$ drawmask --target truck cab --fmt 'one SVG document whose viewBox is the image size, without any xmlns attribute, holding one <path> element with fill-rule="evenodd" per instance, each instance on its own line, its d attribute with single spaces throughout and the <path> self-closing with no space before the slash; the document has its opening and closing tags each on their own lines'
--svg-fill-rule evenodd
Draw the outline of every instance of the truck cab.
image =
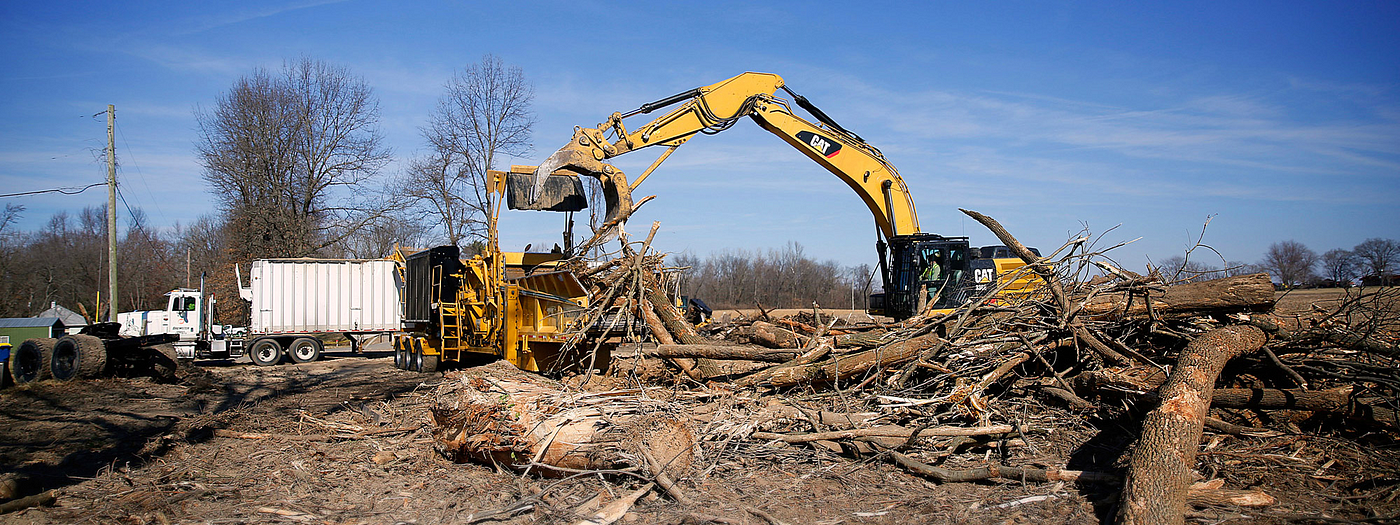
<svg viewBox="0 0 1400 525">
<path fill-rule="evenodd" d="M 232 345 L 239 348 L 230 348 L 222 326 L 211 323 L 211 307 L 216 300 L 197 289 L 179 288 L 165 294 L 168 299 L 166 309 L 157 311 L 141 311 L 118 313 L 118 321 L 121 326 L 119 334 L 124 337 L 136 337 L 163 334 L 175 334 L 180 338 L 173 344 L 179 358 L 211 357 L 222 358 L 241 356 L 241 340 Z"/>
</svg>

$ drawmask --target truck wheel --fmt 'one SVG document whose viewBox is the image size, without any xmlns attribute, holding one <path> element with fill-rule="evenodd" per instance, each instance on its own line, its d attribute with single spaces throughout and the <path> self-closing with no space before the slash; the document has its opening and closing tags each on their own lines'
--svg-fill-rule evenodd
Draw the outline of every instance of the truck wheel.
<svg viewBox="0 0 1400 525">
<path fill-rule="evenodd" d="M 106 366 L 107 357 L 105 345 L 100 338 L 89 335 L 67 335 L 57 340 L 52 350 L 51 371 L 53 377 L 61 381 L 99 377 Z"/>
<path fill-rule="evenodd" d="M 269 338 L 262 338 L 253 342 L 249 350 L 249 357 L 254 364 L 261 366 L 272 366 L 277 364 L 281 361 L 282 355 L 282 350 L 281 346 L 275 339 Z"/>
<path fill-rule="evenodd" d="M 320 341 L 314 338 L 308 337 L 302 337 L 294 340 L 289 347 L 289 353 L 293 361 L 297 363 L 306 363 L 316 361 L 320 359 L 322 352 L 322 346 Z"/>
<path fill-rule="evenodd" d="M 10 367 L 12 379 L 16 385 L 24 384 L 50 378 L 51 372 L 52 349 L 57 340 L 52 338 L 35 338 L 26 340 L 12 352 Z"/>
</svg>

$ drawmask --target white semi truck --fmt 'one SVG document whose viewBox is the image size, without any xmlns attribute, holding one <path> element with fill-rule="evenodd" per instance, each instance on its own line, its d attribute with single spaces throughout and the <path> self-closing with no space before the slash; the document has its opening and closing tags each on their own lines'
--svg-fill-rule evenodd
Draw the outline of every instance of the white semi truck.
<svg viewBox="0 0 1400 525">
<path fill-rule="evenodd" d="M 177 356 L 184 359 L 204 358 L 225 359 L 248 355 L 255 364 L 267 366 L 278 364 L 286 356 L 298 363 L 318 360 L 323 352 L 321 334 L 344 334 L 357 352 L 360 336 L 395 332 L 400 329 L 402 305 L 400 298 L 402 285 L 396 262 L 391 260 L 300 259 L 258 259 L 251 264 L 248 286 L 243 286 L 241 271 L 237 273 L 240 297 L 251 303 L 249 327 L 230 327 L 213 323 L 216 298 L 200 289 L 182 288 L 169 292 L 166 310 L 120 313 L 118 319 L 122 326 L 121 335 L 131 337 L 174 333 L 180 337 L 174 344 Z"/>
</svg>

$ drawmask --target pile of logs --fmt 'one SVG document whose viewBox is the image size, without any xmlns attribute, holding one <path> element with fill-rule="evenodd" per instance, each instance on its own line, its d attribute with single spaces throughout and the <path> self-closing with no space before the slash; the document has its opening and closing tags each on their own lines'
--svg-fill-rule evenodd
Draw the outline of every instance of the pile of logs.
<svg viewBox="0 0 1400 525">
<path fill-rule="evenodd" d="M 1273 314 L 1275 290 L 1267 274 L 1256 274 L 1178 283 L 1121 269 L 1085 236 L 1068 242 L 1048 258 L 1036 257 L 990 217 L 963 210 L 995 233 L 1046 286 L 1012 304 L 969 304 L 947 315 L 927 313 L 901 322 L 839 319 L 816 312 L 798 319 L 737 319 L 708 326 L 705 338 L 664 296 L 663 255 L 647 254 L 656 227 L 636 251 L 627 245 L 614 260 L 576 270 L 594 292 L 593 320 L 622 312 L 642 318 L 651 331 L 640 353 L 667 362 L 693 391 L 749 392 L 759 397 L 830 388 L 862 399 L 869 413 L 857 414 L 786 408 L 787 415 L 810 421 L 817 432 L 789 433 L 764 431 L 761 422 L 781 416 L 768 411 L 726 437 L 824 448 L 839 453 L 880 453 L 909 472 L 941 482 L 1005 479 L 1114 484 L 1121 487 L 1117 516 L 1123 523 L 1181 523 L 1189 504 L 1270 505 L 1274 500 L 1263 492 L 1232 490 L 1199 478 L 1196 456 L 1204 429 L 1239 435 L 1268 435 L 1267 421 L 1293 421 L 1292 414 L 1319 414 L 1394 434 L 1400 389 L 1400 353 L 1395 340 L 1400 299 L 1394 289 L 1352 294 L 1334 308 L 1289 316 Z M 593 400 L 515 383 L 459 376 L 436 413 L 439 444 L 453 456 L 527 467 L 548 464 L 563 472 L 608 468 L 642 468 L 677 498 L 684 469 L 671 473 L 634 446 L 617 445 L 607 437 L 665 428 L 687 429 L 680 406 L 658 407 L 656 398 L 636 392 Z M 992 463 L 969 471 L 935 467 L 918 459 L 918 440 L 938 436 L 991 436 L 1009 444 L 1026 430 L 1006 422 L 997 405 L 1018 392 L 1073 411 L 1141 422 L 1141 430 L 1122 471 L 1079 471 Z M 551 448 L 553 443 L 589 444 L 566 452 Z M 665 466 L 690 462 L 670 451 Z"/>
</svg>

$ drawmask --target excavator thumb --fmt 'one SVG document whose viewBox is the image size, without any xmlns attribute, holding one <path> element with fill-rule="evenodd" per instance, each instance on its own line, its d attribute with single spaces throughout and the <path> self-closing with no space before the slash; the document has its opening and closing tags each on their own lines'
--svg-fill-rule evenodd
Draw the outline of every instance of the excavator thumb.
<svg viewBox="0 0 1400 525">
<path fill-rule="evenodd" d="M 514 201 L 511 205 L 512 209 L 549 209 L 552 199 L 548 181 L 560 176 L 577 178 L 580 174 L 595 177 L 601 182 L 606 204 L 605 224 L 612 225 L 623 223 L 632 212 L 633 202 L 625 174 L 611 166 L 595 159 L 590 148 L 580 146 L 578 140 L 572 140 L 569 144 L 554 153 L 531 173 L 533 181 L 527 198 L 516 201 L 523 207 L 518 207 Z"/>
</svg>

